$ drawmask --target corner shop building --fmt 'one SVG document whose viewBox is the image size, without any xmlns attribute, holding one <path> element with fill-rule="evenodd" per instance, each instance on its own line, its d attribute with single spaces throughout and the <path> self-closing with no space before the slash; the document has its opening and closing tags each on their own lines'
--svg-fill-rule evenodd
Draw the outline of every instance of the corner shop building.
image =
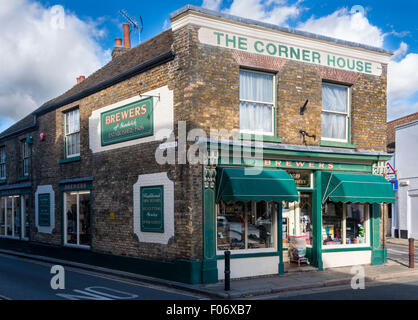
<svg viewBox="0 0 418 320">
<path fill-rule="evenodd" d="M 172 28 L 133 48 L 117 40 L 111 62 L 60 96 L 46 103 L 0 135 L 0 204 L 0 247 L 65 258 L 190 283 L 211 283 L 223 278 L 223 252 L 230 249 L 232 278 L 285 273 L 289 236 L 304 236 L 308 244 L 308 259 L 317 269 L 360 264 L 383 264 L 387 257 L 381 243 L 381 211 L 385 204 L 394 200 L 393 191 L 384 178 L 385 161 L 391 157 L 385 153 L 387 64 L 392 54 L 385 50 L 328 38 L 226 15 L 188 5 L 171 15 Z M 210 161 L 202 164 L 186 161 L 186 153 L 200 146 Z M 238 138 L 210 135 L 210 129 L 230 131 L 238 129 Z M 157 154 L 167 157 L 175 151 L 175 165 L 156 160 Z M 204 130 L 206 137 L 191 131 L 197 128 Z M 259 167 L 265 168 L 260 174 L 250 174 Z"/>
</svg>

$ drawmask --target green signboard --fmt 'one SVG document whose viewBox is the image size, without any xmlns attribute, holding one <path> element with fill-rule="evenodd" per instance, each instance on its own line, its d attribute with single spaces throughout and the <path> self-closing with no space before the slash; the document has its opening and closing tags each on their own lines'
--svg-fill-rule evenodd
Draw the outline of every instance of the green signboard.
<svg viewBox="0 0 418 320">
<path fill-rule="evenodd" d="M 38 224 L 39 226 L 48 227 L 50 226 L 50 196 L 49 192 L 44 194 L 39 194 L 38 197 Z"/>
<path fill-rule="evenodd" d="M 149 187 L 140 187 L 141 211 L 141 232 L 153 232 L 164 233 L 164 186 L 151 186 Z"/>
<path fill-rule="evenodd" d="M 101 114 L 101 145 L 105 146 L 153 135 L 154 131 L 153 106 L 153 98 L 151 97 L 120 107 L 108 111 Z"/>
</svg>

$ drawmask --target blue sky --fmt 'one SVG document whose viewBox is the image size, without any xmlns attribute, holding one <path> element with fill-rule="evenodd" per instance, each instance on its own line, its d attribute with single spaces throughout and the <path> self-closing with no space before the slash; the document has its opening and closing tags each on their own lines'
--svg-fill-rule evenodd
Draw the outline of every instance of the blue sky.
<svg viewBox="0 0 418 320">
<path fill-rule="evenodd" d="M 381 47 L 395 51 L 396 55 L 389 66 L 388 105 L 388 121 L 418 111 L 418 25 L 416 21 L 418 2 L 402 0 L 396 1 L 358 1 L 270 0 L 201 0 L 175 1 L 161 0 L 157 1 L 65 0 L 0 0 L 0 41 L 3 47 L 0 53 L 0 132 L 32 111 L 48 100 L 64 92 L 74 85 L 76 77 L 83 74 L 87 76 L 109 61 L 115 38 L 122 37 L 121 23 L 126 21 L 118 12 L 122 9 L 138 20 L 141 15 L 145 26 L 140 39 L 146 40 L 170 27 L 169 14 L 187 4 L 205 7 L 244 17 L 339 38 Z M 62 8 L 65 18 L 65 28 L 51 28 L 50 23 L 56 9 Z M 356 17 L 351 11 L 351 7 L 361 5 L 365 10 L 364 16 Z M 138 44 L 137 35 L 132 34 L 133 46 Z"/>
</svg>

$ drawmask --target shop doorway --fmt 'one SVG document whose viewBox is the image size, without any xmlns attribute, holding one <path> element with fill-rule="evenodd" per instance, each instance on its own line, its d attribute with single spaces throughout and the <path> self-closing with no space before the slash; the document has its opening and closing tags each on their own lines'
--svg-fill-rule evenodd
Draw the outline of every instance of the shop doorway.
<svg viewBox="0 0 418 320">
<path fill-rule="evenodd" d="M 312 228 L 312 192 L 300 192 L 300 202 L 293 202 L 283 203 L 282 233 L 284 254 L 283 255 L 285 271 L 296 271 L 302 268 L 310 267 L 311 259 L 310 255 L 312 246 L 313 231 Z"/>
</svg>

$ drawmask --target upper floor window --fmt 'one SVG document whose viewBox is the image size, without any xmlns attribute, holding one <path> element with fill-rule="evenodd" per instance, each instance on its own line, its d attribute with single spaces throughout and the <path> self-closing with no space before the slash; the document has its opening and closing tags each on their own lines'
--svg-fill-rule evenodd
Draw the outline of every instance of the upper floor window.
<svg viewBox="0 0 418 320">
<path fill-rule="evenodd" d="M 325 140 L 340 142 L 349 142 L 349 96 L 350 88 L 345 86 L 325 83 L 322 86 L 322 139 Z"/>
<path fill-rule="evenodd" d="M 26 139 L 21 141 L 21 150 L 22 168 L 22 176 L 25 177 L 29 175 L 29 170 L 30 152 L 30 147 L 28 143 L 27 144 Z"/>
<path fill-rule="evenodd" d="M 80 155 L 80 128 L 79 109 L 75 109 L 66 113 L 65 114 L 65 142 L 66 158 L 74 157 Z"/>
<path fill-rule="evenodd" d="M 244 70 L 240 70 L 240 131 L 244 133 L 268 135 L 273 136 L 274 134 L 274 109 L 275 105 L 274 82 L 274 75 L 266 73 Z"/>
<path fill-rule="evenodd" d="M 4 147 L 0 147 L 0 179 L 6 179 L 6 148 L 3 146 Z"/>
</svg>

